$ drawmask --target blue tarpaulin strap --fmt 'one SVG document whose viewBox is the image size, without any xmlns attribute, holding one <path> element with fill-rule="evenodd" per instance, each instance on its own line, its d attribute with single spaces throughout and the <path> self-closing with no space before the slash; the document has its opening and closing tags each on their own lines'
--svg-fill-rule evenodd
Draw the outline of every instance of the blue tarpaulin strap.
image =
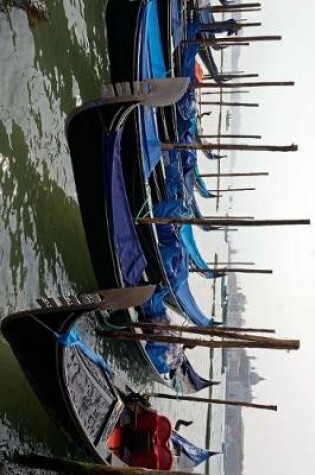
<svg viewBox="0 0 315 475">
<path fill-rule="evenodd" d="M 113 371 L 110 367 L 101 356 L 93 351 L 80 337 L 76 328 L 72 328 L 69 332 L 59 335 L 58 341 L 62 346 L 67 347 L 71 347 L 76 346 L 82 353 L 85 356 L 92 362 L 104 371 L 108 376 L 113 377 Z"/>
</svg>

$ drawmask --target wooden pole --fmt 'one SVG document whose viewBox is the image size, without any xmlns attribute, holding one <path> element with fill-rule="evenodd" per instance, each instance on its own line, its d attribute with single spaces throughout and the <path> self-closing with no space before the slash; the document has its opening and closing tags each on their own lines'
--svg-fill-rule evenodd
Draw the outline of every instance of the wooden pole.
<svg viewBox="0 0 315 475">
<path fill-rule="evenodd" d="M 207 39 L 186 39 L 182 40 L 182 44 L 190 44 L 206 46 L 210 46 L 215 45 L 218 43 L 222 44 L 229 43 L 233 42 L 233 44 L 248 42 L 274 41 L 278 41 L 282 40 L 282 37 L 278 35 L 267 35 L 263 36 L 248 36 L 233 37 L 233 39 L 229 38 Z"/>
<path fill-rule="evenodd" d="M 209 105 L 236 107 L 259 107 L 259 103 L 245 103 L 233 102 L 213 101 L 202 101 L 198 103 L 202 106 Z"/>
<path fill-rule="evenodd" d="M 199 31 L 210 31 L 215 34 L 218 33 L 222 33 L 219 30 L 220 26 L 220 22 L 216 22 L 214 28 L 213 23 L 202 23 L 202 26 Z M 249 27 L 258 27 L 262 26 L 262 22 L 248 22 L 238 21 L 237 24 L 241 29 Z M 219 28 L 215 28 L 218 27 L 219 27 Z"/>
<path fill-rule="evenodd" d="M 278 220 L 244 220 L 226 219 L 222 218 L 218 219 L 214 218 L 206 219 L 208 218 L 185 218 L 171 217 L 167 218 L 153 217 L 144 217 L 138 219 L 137 222 L 139 224 L 151 225 L 152 224 L 174 224 L 181 225 L 185 224 L 202 225 L 206 224 L 220 227 L 234 225 L 232 226 L 257 227 L 267 226 L 298 225 L 310 225 L 310 219 L 300 219 L 290 220 L 286 219 Z"/>
<path fill-rule="evenodd" d="M 231 10 L 233 9 L 226 11 L 224 10 L 216 11 L 216 13 L 234 13 L 241 12 L 239 13 L 251 12 L 249 13 L 256 12 L 260 12 L 261 10 L 261 8 L 247 8 L 249 9 L 243 8 L 245 9 L 239 9 Z M 218 8 L 220 8 L 219 6 Z M 213 11 L 212 13 L 214 13 Z"/>
<path fill-rule="evenodd" d="M 222 139 L 240 138 L 251 139 L 260 139 L 263 137 L 260 135 L 245 135 L 237 134 L 239 135 L 226 134 L 222 134 L 220 135 L 198 135 L 199 140 L 200 139 L 204 138 L 205 139 L 213 138 Z"/>
<path fill-rule="evenodd" d="M 245 74 L 245 71 L 243 70 L 228 70 L 227 72 L 226 70 L 224 74 L 229 74 L 240 75 Z"/>
<path fill-rule="evenodd" d="M 18 455 L 13 458 L 13 463 L 34 469 L 39 469 L 53 471 L 66 474 L 74 475 L 100 475 L 104 474 L 109 475 L 169 475 L 170 471 L 162 471 L 138 468 L 120 467 L 115 467 L 103 463 L 101 464 L 97 464 L 86 462 L 82 462 L 60 458 L 53 458 L 35 454 L 29 455 Z M 177 475 L 190 475 L 186 472 L 180 471 L 178 472 L 171 472 Z"/>
<path fill-rule="evenodd" d="M 217 91 L 205 92 L 201 92 L 201 95 L 215 95 L 220 94 L 224 95 L 231 94 L 246 94 L 250 93 L 250 91 L 242 90 L 231 90 L 229 91 Z"/>
<path fill-rule="evenodd" d="M 204 216 L 204 218 L 209 219 L 214 219 L 229 220 L 229 219 L 233 221 L 237 219 L 238 220 L 254 220 L 254 217 L 252 216 L 240 216 L 232 215 L 234 216 L 224 215 L 226 216 L 206 215 L 208 216 Z"/>
<path fill-rule="evenodd" d="M 228 327 L 223 327 L 224 329 L 237 332 L 256 333 L 268 333 L 273 334 L 277 332 L 273 329 L 266 329 L 250 328 L 234 327 L 226 326 Z"/>
<path fill-rule="evenodd" d="M 127 323 L 125 326 L 128 328 L 137 328 L 154 331 L 154 330 L 161 331 L 174 331 L 178 332 L 202 335 L 224 337 L 235 339 L 247 340 L 250 338 L 254 339 L 250 341 L 261 341 L 262 336 L 255 336 L 246 334 L 247 332 L 252 333 L 275 333 L 275 330 L 269 329 L 252 329 L 229 327 L 204 327 L 186 326 L 164 323 L 156 323 L 137 322 L 133 323 Z M 244 333 L 241 335 L 238 333 Z"/>
<path fill-rule="evenodd" d="M 238 268 L 234 267 L 236 268 L 217 268 L 216 267 L 215 272 L 222 273 L 238 273 L 257 274 L 272 274 L 273 272 L 272 270 L 266 269 L 250 269 Z M 203 268 L 198 268 L 194 267 L 190 269 L 189 270 L 190 273 L 203 273 L 207 274 L 208 270 Z"/>
<path fill-rule="evenodd" d="M 234 173 L 230 172 L 232 173 L 223 173 L 217 174 L 213 173 L 205 174 L 200 174 L 199 176 L 204 178 L 207 177 L 243 177 L 262 176 L 269 176 L 269 172 L 259 172 L 239 173 Z"/>
<path fill-rule="evenodd" d="M 253 262 L 245 262 L 237 261 L 231 262 L 217 261 L 219 262 L 212 261 L 208 261 L 206 264 L 210 266 L 229 265 L 227 266 L 234 265 L 240 265 L 251 266 L 256 264 Z"/>
<path fill-rule="evenodd" d="M 220 76 L 225 76 L 223 77 L 232 79 L 245 78 L 252 78 L 259 77 L 259 74 L 255 73 L 256 74 L 236 74 L 220 72 Z M 206 79 L 213 79 L 213 76 L 211 75 L 204 75 L 203 77 Z"/>
<path fill-rule="evenodd" d="M 225 150 L 248 151 L 258 151 L 281 152 L 294 152 L 298 150 L 298 146 L 294 144 L 286 146 L 257 145 L 239 144 L 233 144 L 211 143 L 207 144 L 195 143 L 188 144 L 182 143 L 162 143 L 161 146 L 162 150 L 211 150 Z"/>
<path fill-rule="evenodd" d="M 256 191 L 256 188 L 250 187 L 252 188 L 230 188 L 226 189 L 212 190 L 207 190 L 211 193 L 213 192 L 216 193 L 234 192 L 247 191 Z"/>
<path fill-rule="evenodd" d="M 285 350 L 297 350 L 300 346 L 300 342 L 297 340 L 284 340 L 267 338 L 261 337 L 262 341 L 247 341 L 247 337 L 245 341 L 210 341 L 188 338 L 162 335 L 160 334 L 156 335 L 148 334 L 133 334 L 120 331 L 102 331 L 102 335 L 106 338 L 118 340 L 155 342 L 164 343 L 176 343 L 195 347 L 214 348 L 259 348 Z"/>
<path fill-rule="evenodd" d="M 255 82 L 233 83 L 228 82 L 222 83 L 205 83 L 197 84 L 191 87 L 196 89 L 209 88 L 225 89 L 229 88 L 250 87 L 262 87 L 285 86 L 293 86 L 296 84 L 292 81 L 272 81 L 268 82 Z"/>
<path fill-rule="evenodd" d="M 243 3 L 230 5 L 222 6 L 215 6 L 195 7 L 194 10 L 197 11 L 209 11 L 213 13 L 216 13 L 227 12 L 230 10 L 240 9 L 241 10 L 246 9 L 257 8 L 261 8 L 261 3 L 257 2 L 255 3 Z"/>
<path fill-rule="evenodd" d="M 201 398 L 190 396 L 177 396 L 169 394 L 161 393 L 152 393 L 148 395 L 156 398 L 160 398 L 172 400 L 182 401 L 199 402 L 211 404 L 227 405 L 250 408 L 268 410 L 277 412 L 277 405 L 264 405 L 246 402 L 240 401 L 223 400 L 219 399 L 209 398 Z"/>
<path fill-rule="evenodd" d="M 210 31 L 215 34 L 217 33 L 221 33 L 222 32 L 218 30 L 221 26 L 220 22 L 218 23 L 202 23 L 200 27 L 199 31 Z M 262 23 L 257 22 L 253 23 L 247 22 L 249 23 L 243 23 L 237 22 L 237 25 L 242 28 L 251 27 L 257 27 L 262 26 Z"/>
<path fill-rule="evenodd" d="M 246 46 L 250 46 L 250 43 L 248 42 L 235 42 L 234 39 L 225 38 L 227 39 L 225 40 L 229 40 L 222 43 L 221 44 L 220 39 L 216 40 L 215 46 L 220 47 L 225 47 L 223 48 L 230 46 L 239 46 L 237 47 Z M 204 47 L 207 47 L 207 45 L 204 45 Z"/>
<path fill-rule="evenodd" d="M 238 26 L 239 24 L 242 28 L 251 27 L 258 27 L 262 26 L 262 23 L 260 22 L 255 22 L 239 23 L 238 21 Z"/>
</svg>

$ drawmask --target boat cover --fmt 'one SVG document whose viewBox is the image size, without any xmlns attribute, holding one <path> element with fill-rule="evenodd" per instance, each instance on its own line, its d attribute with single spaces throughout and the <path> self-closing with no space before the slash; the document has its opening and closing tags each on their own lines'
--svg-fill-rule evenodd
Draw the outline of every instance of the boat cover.
<svg viewBox="0 0 315 475">
<path fill-rule="evenodd" d="M 183 127 L 185 124 L 185 130 L 187 127 L 185 123 L 186 121 L 190 121 L 192 118 L 196 116 L 196 98 L 195 91 L 192 89 L 186 92 L 180 100 L 176 103 L 178 113 L 180 116 L 180 118 L 183 122 Z"/>
<path fill-rule="evenodd" d="M 163 155 L 164 166 L 165 172 L 165 183 L 167 194 L 169 200 L 183 200 L 184 196 L 183 172 L 180 159 L 181 155 L 179 151 L 175 150 L 171 150 Z"/>
<path fill-rule="evenodd" d="M 140 136 L 142 147 L 142 159 L 145 179 L 147 180 L 156 166 L 160 160 L 162 156 L 161 147 L 159 138 L 158 134 L 156 116 L 156 110 L 150 107 L 144 106 L 139 109 L 140 120 L 141 128 L 141 136 Z"/>
<path fill-rule="evenodd" d="M 139 60 L 139 79 L 143 80 L 151 78 L 164 78 L 167 76 L 164 59 L 160 29 L 159 28 L 157 5 L 157 0 L 152 0 L 147 3 L 145 8 L 141 26 L 142 30 Z M 161 149 L 157 126 L 156 115 L 156 109 L 151 107 L 143 107 L 139 108 L 140 122 L 141 126 L 142 158 L 143 162 L 145 179 L 147 180 L 161 158 Z"/>
<path fill-rule="evenodd" d="M 183 50 L 183 57 L 181 73 L 182 76 L 189 77 L 193 80 L 195 75 L 195 59 L 199 49 L 201 45 L 195 44 L 186 44 Z M 187 24 L 187 39 L 195 39 L 200 29 L 199 24 L 192 23 Z"/>
<path fill-rule="evenodd" d="M 204 198 L 216 198 L 216 195 L 210 192 L 207 187 L 205 182 L 201 176 L 200 175 L 199 170 L 197 164 L 195 167 L 195 183 L 196 189 L 200 195 L 201 196 Z"/>
<path fill-rule="evenodd" d="M 181 372 L 180 378 L 183 384 L 183 388 L 186 393 L 190 393 L 197 392 L 205 388 L 212 386 L 217 383 L 206 379 L 202 377 L 196 372 L 187 358 L 186 356 L 181 366 L 177 371 L 178 378 L 180 370 Z M 174 386 L 174 389 L 178 390 L 179 388 Z"/>
<path fill-rule="evenodd" d="M 211 270 L 202 257 L 197 247 L 193 232 L 192 226 L 190 224 L 186 224 L 181 227 L 180 235 L 182 243 L 184 247 L 190 258 L 197 267 L 205 270 L 204 275 L 206 277 L 209 279 L 213 279 L 221 276 L 222 274 L 218 273 L 213 270 Z"/>
<path fill-rule="evenodd" d="M 206 462 L 212 456 L 218 454 L 217 452 L 211 452 L 205 449 L 203 449 L 193 444 L 189 441 L 183 437 L 176 431 L 172 431 L 171 440 L 173 446 L 175 450 L 179 455 L 177 462 L 176 471 L 185 471 L 189 472 L 202 463 Z"/>
<path fill-rule="evenodd" d="M 212 318 L 207 317 L 200 309 L 191 293 L 188 282 L 189 274 L 189 254 L 185 249 L 180 239 L 176 226 L 170 224 L 156 225 L 160 247 L 160 251 L 164 267 L 167 274 L 172 289 L 185 316 L 196 325 L 201 327 L 212 326 L 214 322 Z M 183 217 L 189 211 L 185 207 L 182 202 L 162 202 L 154 208 L 154 215 L 157 217 Z"/>
<path fill-rule="evenodd" d="M 121 160 L 121 130 L 115 130 L 109 134 L 104 132 L 102 139 L 103 141 L 103 175 L 106 189 L 110 229 L 112 234 L 115 246 L 121 269 L 123 279 L 126 286 L 134 286 L 138 284 L 147 263 L 137 235 L 126 192 Z"/>
<path fill-rule="evenodd" d="M 146 351 L 157 370 L 160 374 L 164 374 L 168 375 L 173 370 L 181 366 L 184 357 L 182 349 L 182 345 L 175 343 L 149 342 L 147 342 L 145 346 Z"/>
<path fill-rule="evenodd" d="M 157 0 L 151 0 L 147 2 L 141 26 L 141 33 L 142 35 L 140 57 L 140 80 L 148 78 L 165 78 L 167 75 L 163 53 L 163 49 L 160 29 L 159 26 L 158 15 Z"/>
<path fill-rule="evenodd" d="M 171 0 L 171 14 L 172 28 L 172 32 L 174 44 L 174 48 L 175 48 L 179 45 L 183 38 L 183 27 L 181 11 L 181 7 L 182 1 L 180 0 Z"/>
</svg>

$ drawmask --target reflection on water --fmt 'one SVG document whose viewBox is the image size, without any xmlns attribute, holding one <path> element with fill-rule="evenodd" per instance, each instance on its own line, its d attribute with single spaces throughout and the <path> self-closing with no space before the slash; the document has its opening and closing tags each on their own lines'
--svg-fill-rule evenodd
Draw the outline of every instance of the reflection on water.
<svg viewBox="0 0 315 475">
<path fill-rule="evenodd" d="M 49 21 L 34 23 L 24 7 L 32 2 L 8 2 L 0 0 L 0 28 L 1 32 L 0 55 L 0 243 L 0 319 L 11 312 L 33 304 L 40 295 L 68 294 L 72 292 L 93 290 L 96 286 L 88 254 L 75 192 L 70 160 L 64 130 L 66 115 L 80 102 L 98 98 L 101 86 L 108 76 L 107 57 L 104 27 L 104 10 L 106 3 L 102 0 L 84 0 L 45 1 L 49 14 Z M 43 409 L 38 404 L 6 343 L 0 340 L 1 377 L 0 394 L 1 409 L 0 416 L 0 454 L 6 455 L 7 450 L 25 450 L 50 451 L 52 446 L 55 454 L 66 455 L 70 449 L 64 438 L 53 425 Z"/>
</svg>

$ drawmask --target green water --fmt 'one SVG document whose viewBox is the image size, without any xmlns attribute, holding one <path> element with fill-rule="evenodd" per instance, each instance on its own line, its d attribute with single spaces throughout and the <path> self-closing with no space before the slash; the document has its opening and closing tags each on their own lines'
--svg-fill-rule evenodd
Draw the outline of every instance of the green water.
<svg viewBox="0 0 315 475">
<path fill-rule="evenodd" d="M 64 128 L 67 115 L 79 103 L 99 97 L 101 85 L 108 79 L 108 65 L 104 26 L 105 0 L 46 0 L 50 15 L 50 22 L 42 22 L 31 28 L 25 11 L 18 8 L 9 8 L 0 14 L 0 265 L 0 318 L 13 311 L 34 305 L 40 295 L 54 296 L 58 294 L 94 290 L 95 284 L 79 212 Z M 6 343 L 0 340 L 0 458 L 14 451 L 36 450 L 64 455 L 74 450 L 50 420 L 35 398 Z"/>
</svg>

